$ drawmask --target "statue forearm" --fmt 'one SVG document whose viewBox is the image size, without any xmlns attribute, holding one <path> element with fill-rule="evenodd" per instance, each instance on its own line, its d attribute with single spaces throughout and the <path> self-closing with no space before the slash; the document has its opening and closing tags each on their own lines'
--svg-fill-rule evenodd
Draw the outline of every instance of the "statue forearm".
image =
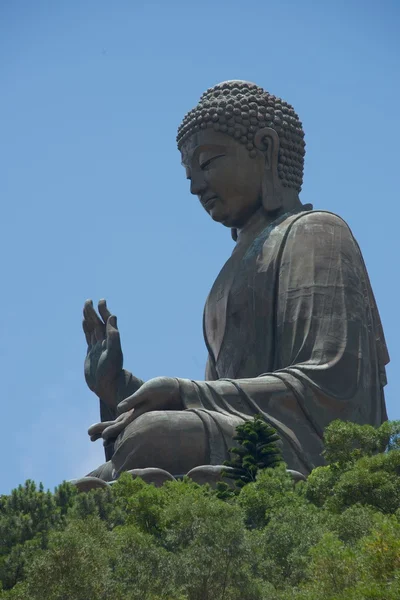
<svg viewBox="0 0 400 600">
<path fill-rule="evenodd" d="M 179 379 L 181 390 L 182 403 L 186 409 L 204 408 L 208 410 L 225 411 L 250 416 L 268 410 L 268 403 L 281 402 L 288 394 L 288 390 L 285 384 L 272 374 L 257 378 L 233 380 L 227 379 L 221 379 L 214 381 L 195 381 L 184 379 Z"/>
<path fill-rule="evenodd" d="M 117 407 L 120 402 L 137 391 L 142 386 L 144 382 L 131 374 L 130 372 L 123 369 L 118 379 L 114 396 L 111 401 L 106 402 L 100 398 L 100 414 L 101 422 L 112 421 L 117 418 Z M 114 440 L 109 440 L 104 442 L 104 449 L 106 461 L 109 461 L 113 455 L 114 451 Z"/>
<path fill-rule="evenodd" d="M 123 368 L 120 378 L 118 382 L 117 395 L 117 404 L 129 396 L 133 394 L 143 385 L 144 381 L 136 377 L 131 373 Z"/>
<path fill-rule="evenodd" d="M 114 397 L 110 399 L 106 402 L 100 398 L 100 410 L 101 422 L 113 420 L 117 417 L 117 407 L 120 402 L 129 396 L 133 394 L 142 386 L 144 382 L 133 375 L 127 370 L 123 369 L 119 377 L 116 385 Z"/>
</svg>

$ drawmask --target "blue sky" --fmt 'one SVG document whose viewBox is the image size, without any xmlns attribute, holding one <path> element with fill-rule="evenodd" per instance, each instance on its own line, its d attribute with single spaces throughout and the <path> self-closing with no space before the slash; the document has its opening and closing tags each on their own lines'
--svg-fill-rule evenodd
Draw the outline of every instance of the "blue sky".
<svg viewBox="0 0 400 600">
<path fill-rule="evenodd" d="M 185 113 L 195 105 L 204 89 L 226 79 L 249 79 L 291 103 L 302 119 L 306 135 L 307 151 L 302 201 L 338 213 L 347 220 L 362 248 L 382 318 L 391 357 L 386 394 L 389 418 L 400 419 L 399 344 L 399 178 L 399 4 L 395 1 L 343 0 L 317 2 L 310 0 L 201 1 L 52 1 L 3 0 L 0 5 L 0 77 L 2 226 L 0 240 L 2 289 L 0 306 L 1 342 L 0 348 L 2 427 L 0 449 L 3 459 L 0 493 L 6 493 L 29 477 L 51 488 L 64 479 L 83 475 L 103 461 L 102 444 L 88 441 L 87 426 L 99 420 L 98 401 L 85 386 L 83 371 L 85 345 L 81 325 L 81 309 L 86 298 L 107 298 L 110 309 L 118 315 L 126 367 L 144 380 L 161 374 L 202 379 L 206 357 L 202 334 L 202 309 L 210 286 L 234 246 L 228 230 L 213 222 L 190 194 L 175 143 L 176 129 Z"/>
</svg>

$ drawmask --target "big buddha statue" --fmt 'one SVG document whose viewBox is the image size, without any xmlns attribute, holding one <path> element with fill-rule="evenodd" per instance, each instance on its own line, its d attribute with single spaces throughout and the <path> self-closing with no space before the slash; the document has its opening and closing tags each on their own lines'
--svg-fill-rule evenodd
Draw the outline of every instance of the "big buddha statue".
<svg viewBox="0 0 400 600">
<path fill-rule="evenodd" d="M 361 252 L 347 224 L 339 216 L 302 203 L 299 197 L 302 185 L 305 149 L 304 132 L 298 115 L 288 103 L 250 82 L 229 80 L 205 91 L 196 107 L 188 112 L 178 130 L 177 144 L 190 190 L 213 220 L 229 229 L 236 246 L 212 286 L 204 310 L 204 337 L 208 355 L 204 381 L 162 376 L 145 382 L 125 369 L 116 317 L 110 313 L 105 301 L 99 301 L 97 312 L 90 301 L 85 302 L 83 326 L 88 346 L 85 367 L 86 384 L 99 397 L 101 421 L 88 429 L 91 440 L 104 439 L 106 462 L 90 474 L 106 482 L 116 479 L 122 471 L 164 470 L 176 477 L 213 464 L 217 469 L 228 457 L 237 425 L 259 413 L 277 430 L 282 442 L 283 457 L 289 468 L 305 475 L 323 462 L 323 430 L 334 418 L 378 426 L 387 419 L 383 389 L 386 383 L 385 366 L 389 360 L 379 315 Z"/>
</svg>

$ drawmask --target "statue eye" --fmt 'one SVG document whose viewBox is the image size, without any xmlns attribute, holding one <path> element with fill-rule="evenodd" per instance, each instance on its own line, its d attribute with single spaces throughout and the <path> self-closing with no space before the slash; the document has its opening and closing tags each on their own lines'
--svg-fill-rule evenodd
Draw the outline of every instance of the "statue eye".
<svg viewBox="0 0 400 600">
<path fill-rule="evenodd" d="M 217 155 L 205 161 L 200 164 L 200 169 L 204 171 L 204 170 L 208 170 L 207 169 L 212 162 L 218 158 L 225 156 L 224 154 L 219 154 L 221 155 Z"/>
</svg>

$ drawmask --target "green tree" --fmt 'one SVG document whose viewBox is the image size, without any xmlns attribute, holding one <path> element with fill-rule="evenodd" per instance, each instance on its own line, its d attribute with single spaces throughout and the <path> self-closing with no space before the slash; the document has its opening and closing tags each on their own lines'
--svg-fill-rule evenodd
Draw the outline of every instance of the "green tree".
<svg viewBox="0 0 400 600">
<path fill-rule="evenodd" d="M 161 543 L 173 552 L 173 570 L 175 574 L 175 585 L 184 592 L 189 600 L 262 600 L 262 583 L 251 573 L 247 557 L 250 551 L 248 538 L 240 507 L 220 500 L 213 495 L 205 495 L 199 490 L 193 494 L 188 494 L 181 498 L 180 502 L 170 502 L 165 509 L 165 524 Z"/>
<path fill-rule="evenodd" d="M 307 498 L 318 506 L 327 508 L 331 511 L 338 513 L 355 504 L 368 505 L 386 513 L 395 513 L 400 506 L 400 450 L 391 450 L 391 451 L 370 456 L 365 456 L 352 463 L 347 463 L 341 468 L 331 465 L 315 469 L 310 475 L 305 486 L 305 493 Z"/>
<path fill-rule="evenodd" d="M 281 464 L 272 469 L 266 469 L 259 472 L 256 480 L 248 484 L 241 489 L 236 501 L 243 510 L 246 526 L 251 529 L 256 528 L 261 529 L 265 527 L 269 521 L 275 509 L 287 505 L 291 506 L 299 501 L 299 496 L 295 491 L 292 476 L 286 471 L 286 465 Z"/>
<path fill-rule="evenodd" d="M 355 423 L 336 420 L 329 424 L 324 433 L 324 444 L 325 448 L 323 454 L 328 464 L 332 464 L 336 463 L 341 467 L 353 463 L 362 457 L 369 456 L 389 450 L 400 449 L 400 421 L 386 421 L 380 427 L 376 428 L 370 425 L 360 425 Z"/>
<path fill-rule="evenodd" d="M 0 580 L 5 590 L 11 588 L 23 578 L 26 563 L 36 548 L 46 548 L 50 531 L 62 528 L 65 524 L 64 516 L 65 512 L 58 503 L 61 496 L 44 490 L 41 483 L 38 488 L 33 481 L 27 480 L 25 484 L 13 490 L 9 496 L 0 496 Z M 70 507 L 76 491 L 66 484 L 62 486 L 64 497 L 69 496 L 68 502 Z"/>
<path fill-rule="evenodd" d="M 306 481 L 295 485 L 276 451 L 277 440 L 260 419 L 255 419 L 247 428 L 238 430 L 238 452 L 232 452 L 238 481 L 235 493 L 220 493 L 187 479 L 157 488 L 125 473 L 110 488 L 79 494 L 75 488 L 64 482 L 51 494 L 29 481 L 0 499 L 0 573 L 3 587 L 0 597 L 5 600 L 78 600 L 111 598 L 118 600 L 277 600 L 396 600 L 400 597 L 400 449 L 398 424 L 388 423 L 377 429 L 337 421 L 328 427 L 326 435 L 326 456 L 330 462 L 327 466 L 314 469 Z"/>
<path fill-rule="evenodd" d="M 54 532 L 50 535 L 48 549 L 38 552 L 26 569 L 27 573 L 24 592 L 29 600 L 86 600 L 90 599 L 102 600 L 108 598 L 113 590 L 111 575 L 111 565 L 110 556 L 114 549 L 112 535 L 98 518 L 88 518 L 84 521 L 80 520 L 72 521 L 64 531 Z"/>
<path fill-rule="evenodd" d="M 115 552 L 112 564 L 113 590 L 112 597 L 127 600 L 148 600 L 156 598 L 172 598 L 176 588 L 173 583 L 173 574 L 170 554 L 158 544 L 152 535 L 144 533 L 137 527 L 133 525 L 126 525 L 115 529 L 113 533 Z"/>
<path fill-rule="evenodd" d="M 274 467 L 282 463 L 282 453 L 277 443 L 280 439 L 275 429 L 266 422 L 261 415 L 256 415 L 253 420 L 247 421 L 236 428 L 236 436 L 233 438 L 237 445 L 230 449 L 231 456 L 231 460 L 225 461 L 225 466 L 230 467 L 230 470 L 225 472 L 225 477 L 233 479 L 237 488 L 240 489 L 249 483 L 256 481 L 257 473 L 261 470 Z"/>
<path fill-rule="evenodd" d="M 268 524 L 263 529 L 256 532 L 256 542 L 254 550 L 259 556 L 258 568 L 263 574 L 263 578 L 272 583 L 278 590 L 288 586 L 297 586 L 307 578 L 311 551 L 320 541 L 325 534 L 329 533 L 329 519 L 327 514 L 306 502 L 300 500 L 297 502 L 288 504 L 275 508 L 271 514 Z"/>
</svg>

